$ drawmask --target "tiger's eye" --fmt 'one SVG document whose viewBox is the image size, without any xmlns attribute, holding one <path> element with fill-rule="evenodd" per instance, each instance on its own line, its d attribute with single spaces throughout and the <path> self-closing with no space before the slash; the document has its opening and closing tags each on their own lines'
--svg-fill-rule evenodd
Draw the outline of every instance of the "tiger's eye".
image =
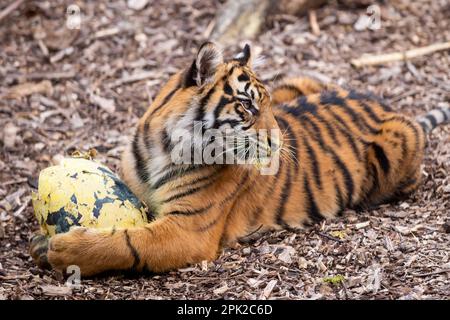
<svg viewBox="0 0 450 320">
<path fill-rule="evenodd" d="M 248 110 L 250 109 L 252 105 L 251 100 L 247 99 L 241 99 L 240 102 L 244 108 Z"/>
</svg>

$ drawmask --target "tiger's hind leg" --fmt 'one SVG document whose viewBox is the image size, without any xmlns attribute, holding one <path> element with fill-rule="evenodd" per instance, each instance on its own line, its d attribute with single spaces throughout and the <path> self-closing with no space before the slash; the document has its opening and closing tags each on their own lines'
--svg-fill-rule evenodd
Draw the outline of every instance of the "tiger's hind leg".
<svg viewBox="0 0 450 320">
<path fill-rule="evenodd" d="M 368 149 L 367 160 L 369 176 L 367 186 L 365 203 L 372 206 L 398 199 L 404 198 L 417 189 L 420 183 L 421 173 L 420 167 L 422 162 L 425 144 L 425 138 L 424 133 L 420 126 L 414 121 L 404 116 L 396 115 L 390 117 L 384 121 L 378 134 L 374 137 L 373 142 Z"/>
<path fill-rule="evenodd" d="M 318 93 L 328 88 L 328 86 L 317 81 L 313 79 L 305 77 L 298 78 L 293 78 L 285 79 L 272 90 L 272 103 L 275 105 L 289 102 L 301 96 L 306 96 L 312 94 Z"/>
</svg>

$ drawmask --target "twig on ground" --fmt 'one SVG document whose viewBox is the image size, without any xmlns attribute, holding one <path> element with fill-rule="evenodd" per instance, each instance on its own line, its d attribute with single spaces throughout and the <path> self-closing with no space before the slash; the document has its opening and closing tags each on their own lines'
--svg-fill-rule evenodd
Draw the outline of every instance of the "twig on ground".
<svg viewBox="0 0 450 320">
<path fill-rule="evenodd" d="M 26 0 L 16 0 L 8 6 L 2 11 L 0 13 L 0 21 L 6 17 L 20 6 Z"/>
<path fill-rule="evenodd" d="M 317 16 L 315 10 L 310 10 L 308 13 L 309 18 L 309 22 L 311 27 L 312 32 L 315 36 L 319 36 L 320 34 L 320 28 L 317 21 Z"/>
<path fill-rule="evenodd" d="M 113 36 L 119 33 L 120 31 L 120 29 L 116 27 L 111 27 L 113 28 L 104 29 L 97 31 L 94 35 L 94 39 L 96 39 L 108 37 Z"/>
<path fill-rule="evenodd" d="M 439 274 L 444 273 L 450 273 L 450 269 L 441 269 L 443 270 L 439 270 L 432 272 L 422 274 L 416 273 L 410 275 L 412 275 L 418 277 L 427 277 L 427 276 Z"/>
<path fill-rule="evenodd" d="M 150 78 L 156 78 L 157 74 L 153 71 L 141 71 L 143 72 L 139 72 L 129 75 L 127 75 L 107 85 L 108 88 L 113 88 L 119 86 L 123 84 L 139 81 Z"/>
<path fill-rule="evenodd" d="M 61 60 L 65 57 L 71 55 L 74 51 L 74 47 L 68 47 L 66 48 L 61 50 L 54 55 L 50 58 L 50 62 L 53 64 Z"/>
<path fill-rule="evenodd" d="M 72 70 L 70 71 L 65 71 L 43 72 L 37 72 L 25 74 L 13 74 L 6 76 L 13 79 L 35 80 L 47 79 L 52 80 L 67 79 L 75 77 L 76 73 L 76 72 Z"/>
<path fill-rule="evenodd" d="M 427 46 L 413 49 L 401 52 L 397 52 L 385 54 L 377 55 L 364 55 L 360 58 L 351 60 L 351 64 L 356 67 L 360 67 L 370 65 L 375 65 L 382 64 L 390 62 L 399 61 L 403 61 L 435 52 L 450 49 L 450 40 L 449 42 L 437 43 Z"/>
<path fill-rule="evenodd" d="M 45 57 L 48 57 L 49 53 L 49 51 L 43 40 L 39 39 L 41 40 L 38 40 L 38 45 L 40 49 Z"/>
<path fill-rule="evenodd" d="M 10 180 L 3 182 L 3 186 L 13 185 L 22 183 L 27 182 L 28 179 L 26 178 L 21 178 L 14 180 Z"/>
<path fill-rule="evenodd" d="M 207 39 L 209 38 L 216 24 L 216 19 L 212 19 L 206 28 L 203 34 L 204 38 Z"/>
</svg>

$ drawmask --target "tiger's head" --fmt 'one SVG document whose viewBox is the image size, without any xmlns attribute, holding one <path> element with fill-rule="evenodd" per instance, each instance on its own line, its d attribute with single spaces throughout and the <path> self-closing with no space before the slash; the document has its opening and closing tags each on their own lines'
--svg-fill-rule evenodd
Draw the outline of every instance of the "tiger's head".
<svg viewBox="0 0 450 320">
<path fill-rule="evenodd" d="M 172 77 L 163 88 L 148 111 L 148 115 L 151 121 L 150 128 L 159 127 L 165 151 L 180 154 L 181 149 L 185 151 L 189 148 L 193 151 L 200 149 L 205 157 L 205 151 L 212 153 L 209 160 L 203 158 L 204 163 L 211 164 L 211 156 L 215 161 L 225 161 L 225 154 L 233 153 L 238 160 L 246 160 L 251 164 L 259 164 L 270 157 L 278 147 L 278 138 L 275 143 L 271 133 L 279 129 L 271 108 L 271 98 L 267 89 L 252 69 L 253 55 L 249 45 L 246 45 L 240 53 L 230 60 L 224 60 L 221 50 L 212 42 L 207 42 L 201 45 L 195 58 L 187 68 Z"/>
</svg>

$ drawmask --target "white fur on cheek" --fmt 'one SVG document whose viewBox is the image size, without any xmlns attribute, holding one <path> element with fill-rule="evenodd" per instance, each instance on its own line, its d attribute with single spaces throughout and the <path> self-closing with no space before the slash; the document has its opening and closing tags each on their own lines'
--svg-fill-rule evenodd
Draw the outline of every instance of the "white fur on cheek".
<svg viewBox="0 0 450 320">
<path fill-rule="evenodd" d="M 156 183 L 159 179 L 164 174 L 167 167 L 171 162 L 170 155 L 165 154 L 159 145 L 155 145 L 151 150 L 152 156 L 151 160 L 149 163 L 149 171 L 151 175 L 150 180 L 150 184 L 152 185 Z"/>
<path fill-rule="evenodd" d="M 213 125 L 215 121 L 215 116 L 213 112 L 209 112 L 205 115 L 204 119 L 206 122 L 206 128 L 211 128 Z"/>
</svg>

